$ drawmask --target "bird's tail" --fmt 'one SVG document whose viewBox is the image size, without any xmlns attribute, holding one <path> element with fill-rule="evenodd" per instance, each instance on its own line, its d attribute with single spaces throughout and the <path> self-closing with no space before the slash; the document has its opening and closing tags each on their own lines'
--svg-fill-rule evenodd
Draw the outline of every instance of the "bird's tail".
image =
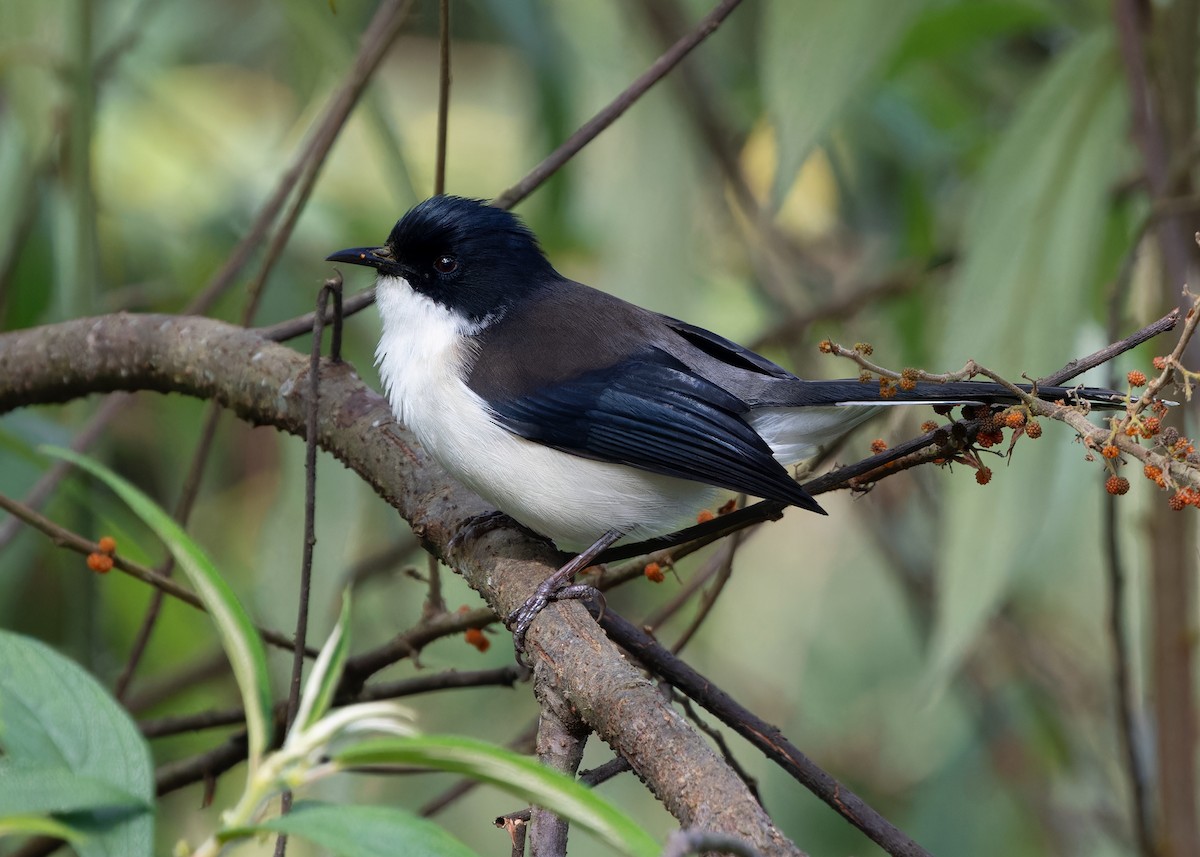
<svg viewBox="0 0 1200 857">
<path fill-rule="evenodd" d="M 878 383 L 864 383 L 855 379 L 822 381 L 804 381 L 794 387 L 795 401 L 776 403 L 783 406 L 881 406 L 918 404 L 935 405 L 1005 405 L 1018 403 L 1019 398 L 1001 385 L 983 381 L 968 381 L 944 383 L 918 382 L 913 390 L 905 390 L 896 384 L 890 395 L 883 394 Z M 1053 387 L 1037 387 L 1036 397 L 1049 401 L 1062 401 L 1068 404 L 1084 402 L 1101 409 L 1123 409 L 1127 400 L 1125 394 L 1114 390 L 1091 387 Z M 1032 384 L 1015 385 L 1025 392 L 1034 392 Z"/>
<path fill-rule="evenodd" d="M 920 382 L 912 390 L 894 389 L 894 395 L 884 396 L 878 383 L 865 383 L 852 379 L 824 381 L 795 381 L 773 384 L 770 393 L 752 408 L 747 418 L 753 428 L 770 446 L 775 457 L 782 464 L 791 464 L 810 457 L 886 407 L 901 405 L 976 405 L 1000 407 L 1018 402 L 1018 397 L 1002 386 L 991 382 L 964 381 L 941 384 Z M 1040 387 L 1036 393 L 1042 399 L 1072 403 L 1084 401 L 1101 410 L 1125 408 L 1126 395 L 1113 390 L 1084 387 Z M 1031 385 L 1018 385 L 1022 390 L 1031 391 Z"/>
</svg>

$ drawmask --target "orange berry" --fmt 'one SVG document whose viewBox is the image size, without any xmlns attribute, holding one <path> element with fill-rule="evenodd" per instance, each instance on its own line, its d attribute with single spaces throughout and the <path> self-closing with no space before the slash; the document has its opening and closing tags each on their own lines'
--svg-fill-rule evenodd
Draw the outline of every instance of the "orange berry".
<svg viewBox="0 0 1200 857">
<path fill-rule="evenodd" d="M 877 455 L 887 450 L 888 444 L 882 439 L 877 438 L 871 442 L 870 447 L 872 453 Z"/>
<path fill-rule="evenodd" d="M 98 541 L 98 545 L 100 552 L 112 555 L 116 550 L 116 541 L 110 536 L 102 536 Z"/>
<path fill-rule="evenodd" d="M 880 389 L 879 394 L 882 399 L 889 399 L 896 396 L 896 387 L 890 380 L 881 378 L 880 381 Z"/>
<path fill-rule="evenodd" d="M 860 383 L 870 383 L 873 379 L 872 375 L 869 371 L 861 371 L 858 379 Z"/>
<path fill-rule="evenodd" d="M 1147 479 L 1157 482 L 1161 480 L 1163 475 L 1161 468 L 1151 464 L 1147 464 L 1144 468 L 1144 474 Z"/>
<path fill-rule="evenodd" d="M 1030 419 L 1025 426 L 1025 435 L 1032 439 L 1038 439 L 1042 434 L 1042 425 L 1036 420 Z"/>
<path fill-rule="evenodd" d="M 1109 477 L 1105 484 L 1106 491 L 1112 495 L 1123 495 L 1128 492 L 1130 485 L 1129 481 L 1124 477 L 1114 475 Z"/>
<path fill-rule="evenodd" d="M 1004 415 L 1003 420 L 1004 425 L 1013 429 L 1019 428 L 1026 424 L 1026 418 L 1023 412 L 1017 410 L 1009 411 Z"/>
<path fill-rule="evenodd" d="M 1147 438 L 1158 434 L 1161 430 L 1161 418 L 1151 416 L 1143 420 L 1142 431 L 1143 436 Z"/>
<path fill-rule="evenodd" d="M 665 575 L 659 563 L 652 562 L 646 565 L 644 569 L 644 574 L 646 578 L 655 583 L 662 583 L 665 579 Z"/>
<path fill-rule="evenodd" d="M 902 377 L 899 382 L 899 388 L 909 393 L 910 392 L 916 389 L 917 384 L 916 380 L 904 377 Z"/>
<path fill-rule="evenodd" d="M 1184 491 L 1180 491 L 1172 496 L 1168 501 L 1168 504 L 1171 509 L 1175 511 L 1180 511 L 1187 505 L 1189 501 Z"/>
<path fill-rule="evenodd" d="M 113 567 L 113 561 L 112 557 L 106 554 L 93 552 L 87 558 L 87 564 L 90 569 L 99 574 L 107 574 Z"/>
<path fill-rule="evenodd" d="M 1144 386 L 1147 382 L 1146 374 L 1139 370 L 1131 370 L 1127 375 L 1127 380 L 1131 387 L 1139 387 Z"/>
<path fill-rule="evenodd" d="M 829 354 L 834 352 L 834 345 L 832 341 L 828 339 L 823 339 L 818 345 L 818 349 L 820 353 Z"/>
<path fill-rule="evenodd" d="M 922 432 L 929 433 L 937 430 L 939 426 L 937 422 L 932 420 L 927 420 L 921 424 L 920 428 Z"/>
<path fill-rule="evenodd" d="M 980 430 L 977 435 L 977 440 L 978 444 L 986 449 L 1003 442 L 1003 433 L 1001 429 Z"/>
<path fill-rule="evenodd" d="M 1107 459 L 1114 459 L 1119 456 L 1120 452 L 1117 446 L 1113 444 L 1108 444 L 1103 447 L 1101 451 L 1103 457 Z"/>
<path fill-rule="evenodd" d="M 1163 371 L 1167 366 L 1167 358 L 1164 356 L 1157 356 L 1153 358 L 1153 365 L 1156 370 Z"/>
<path fill-rule="evenodd" d="M 860 354 L 866 356 L 870 356 L 873 352 L 873 347 L 871 344 L 864 342 L 859 342 L 854 344 L 854 350 Z"/>
<path fill-rule="evenodd" d="M 983 466 L 976 470 L 975 477 L 976 482 L 981 485 L 985 485 L 990 482 L 992 475 L 992 470 L 985 466 Z"/>
<path fill-rule="evenodd" d="M 481 629 L 475 628 L 470 628 L 464 633 L 465 641 L 482 653 L 487 651 L 490 647 L 490 642 Z"/>
<path fill-rule="evenodd" d="M 714 519 L 715 515 L 709 510 L 705 509 L 700 511 L 697 515 L 697 524 L 703 524 Z"/>
</svg>

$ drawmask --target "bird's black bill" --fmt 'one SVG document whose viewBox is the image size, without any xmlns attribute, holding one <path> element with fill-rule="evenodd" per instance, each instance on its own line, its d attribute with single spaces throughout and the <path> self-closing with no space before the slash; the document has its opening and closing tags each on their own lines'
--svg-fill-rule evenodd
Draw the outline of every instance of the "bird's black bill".
<svg viewBox="0 0 1200 857">
<path fill-rule="evenodd" d="M 380 254 L 385 248 L 371 247 L 361 247 L 359 248 L 350 248 L 336 252 L 326 257 L 326 261 L 347 263 L 377 268 L 393 263 L 390 253 L 386 255 Z"/>
</svg>

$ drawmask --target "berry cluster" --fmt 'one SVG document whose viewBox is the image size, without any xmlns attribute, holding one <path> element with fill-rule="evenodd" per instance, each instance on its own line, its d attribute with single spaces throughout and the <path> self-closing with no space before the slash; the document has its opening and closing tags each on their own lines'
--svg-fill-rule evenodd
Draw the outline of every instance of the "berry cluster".
<svg viewBox="0 0 1200 857">
<path fill-rule="evenodd" d="M 116 541 L 110 536 L 102 536 L 97 543 L 98 551 L 89 554 L 86 561 L 89 569 L 99 574 L 107 574 L 114 566 L 113 556 L 116 550 Z"/>
<path fill-rule="evenodd" d="M 1115 420 L 1107 442 L 1099 450 L 1109 474 L 1105 484 L 1108 494 L 1123 495 L 1129 491 L 1129 480 L 1116 474 L 1116 468 L 1121 462 L 1119 448 L 1116 443 L 1117 436 L 1122 435 L 1135 441 L 1152 441 L 1153 450 L 1164 458 L 1164 467 L 1153 463 L 1145 464 L 1143 475 L 1163 490 L 1175 490 L 1168 502 L 1171 509 L 1180 510 L 1189 505 L 1200 506 L 1200 492 L 1190 488 L 1178 488 L 1170 477 L 1169 466 L 1171 462 L 1200 464 L 1200 458 L 1192 441 L 1182 435 L 1173 427 L 1164 427 L 1162 421 L 1167 412 L 1167 405 L 1160 400 L 1136 399 L 1132 391 L 1149 383 L 1146 374 L 1140 370 L 1131 370 L 1127 375 L 1132 405 L 1121 419 Z M 1153 363 L 1156 370 L 1165 371 L 1172 362 L 1167 357 L 1155 357 Z"/>
</svg>

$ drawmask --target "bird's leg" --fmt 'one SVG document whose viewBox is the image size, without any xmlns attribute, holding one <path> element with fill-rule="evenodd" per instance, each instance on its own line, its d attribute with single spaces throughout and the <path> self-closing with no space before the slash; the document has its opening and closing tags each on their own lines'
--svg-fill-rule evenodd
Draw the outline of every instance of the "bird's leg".
<svg viewBox="0 0 1200 857">
<path fill-rule="evenodd" d="M 599 555 L 625 534 L 618 530 L 608 530 L 590 546 L 543 581 L 527 601 L 508 616 L 506 622 L 513 631 L 515 648 L 519 656 L 524 652 L 526 635 L 534 618 L 551 602 L 565 599 L 589 597 L 597 591 L 593 587 L 582 585 L 568 585 L 576 574 L 590 566 Z"/>
</svg>

